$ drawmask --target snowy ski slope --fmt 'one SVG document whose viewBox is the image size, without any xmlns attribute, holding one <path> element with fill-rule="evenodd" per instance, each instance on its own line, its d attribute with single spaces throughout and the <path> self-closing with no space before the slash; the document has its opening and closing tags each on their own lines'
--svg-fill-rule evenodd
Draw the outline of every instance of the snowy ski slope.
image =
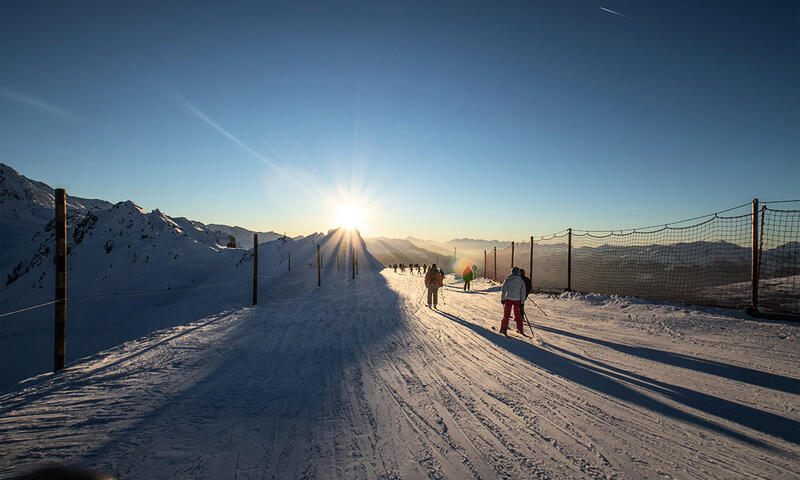
<svg viewBox="0 0 800 480">
<path fill-rule="evenodd" d="M 444 288 L 439 311 L 431 311 L 419 302 L 423 293 L 422 276 L 364 271 L 354 282 L 344 276 L 290 299 L 275 297 L 258 306 L 227 311 L 131 341 L 73 364 L 62 372 L 34 377 L 0 396 L 0 478 L 51 462 L 86 466 L 124 478 L 799 478 L 800 462 L 800 324 L 753 320 L 741 313 L 596 295 L 535 296 L 547 317 L 530 304 L 527 309 L 538 339 L 499 336 L 489 328 L 499 324 L 499 287 L 481 279 L 473 283 L 474 291 L 465 294 L 451 275 Z"/>
</svg>

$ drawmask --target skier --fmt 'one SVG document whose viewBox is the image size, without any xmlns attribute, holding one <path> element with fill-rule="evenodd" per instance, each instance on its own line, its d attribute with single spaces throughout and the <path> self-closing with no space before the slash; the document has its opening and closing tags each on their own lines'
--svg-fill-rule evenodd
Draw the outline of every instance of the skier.
<svg viewBox="0 0 800 480">
<path fill-rule="evenodd" d="M 526 297 L 526 286 L 518 267 L 513 267 L 511 275 L 506 278 L 503 284 L 501 294 L 501 302 L 504 306 L 504 313 L 501 323 L 500 332 L 506 336 L 512 307 L 514 311 L 514 315 L 517 327 L 517 333 L 524 335 L 523 330 L 523 321 L 520 307 Z"/>
<path fill-rule="evenodd" d="M 433 264 L 424 277 L 424 282 L 427 289 L 427 304 L 429 308 L 433 305 L 433 309 L 437 307 L 438 299 L 438 289 L 443 285 L 442 278 L 439 274 L 439 269 L 438 271 L 435 264 Z"/>
<path fill-rule="evenodd" d="M 397 263 L 393 264 L 394 273 L 398 273 L 397 272 L 398 265 L 396 264 Z"/>
<path fill-rule="evenodd" d="M 520 269 L 520 273 L 524 282 L 526 287 L 526 290 L 525 301 L 532 291 L 532 281 L 530 277 L 526 276 L 526 272 L 524 269 Z M 525 316 L 524 305 L 524 301 L 520 304 L 520 309 L 523 317 Z"/>
<path fill-rule="evenodd" d="M 423 274 L 426 274 L 427 273 L 428 267 L 426 263 L 424 264 L 423 265 Z"/>
<path fill-rule="evenodd" d="M 473 278 L 473 273 L 470 267 L 466 267 L 464 271 L 463 270 L 462 275 L 464 282 L 464 291 L 466 291 L 470 290 L 470 283 Z"/>
</svg>

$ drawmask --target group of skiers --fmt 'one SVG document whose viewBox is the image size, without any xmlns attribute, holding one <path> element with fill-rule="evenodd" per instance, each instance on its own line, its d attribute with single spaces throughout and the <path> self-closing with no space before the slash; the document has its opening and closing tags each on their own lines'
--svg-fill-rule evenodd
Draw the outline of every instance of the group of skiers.
<svg viewBox="0 0 800 480">
<path fill-rule="evenodd" d="M 429 268 L 427 264 L 420 265 L 418 264 L 412 264 L 406 265 L 402 263 L 398 264 L 393 264 L 392 267 L 396 274 L 399 267 L 401 273 L 404 273 L 406 268 L 408 268 L 410 274 L 414 274 L 415 270 L 417 274 L 426 274 Z M 433 266 L 430 267 L 433 268 Z"/>
<path fill-rule="evenodd" d="M 512 310 L 516 324 L 516 332 L 523 336 L 527 336 L 523 329 L 523 319 L 525 315 L 524 305 L 526 300 L 532 291 L 532 279 L 526 275 L 524 269 L 513 267 L 510 275 L 504 280 L 501 291 L 501 303 L 503 307 L 503 315 L 499 332 L 506 336 Z M 428 268 L 426 264 L 421 267 L 425 270 L 424 283 L 427 290 L 427 307 L 437 308 L 439 288 L 443 287 L 444 271 L 433 264 Z M 462 273 L 464 291 L 469 291 L 471 282 L 475 277 L 475 271 L 470 267 L 466 267 Z M 405 268 L 419 268 L 419 265 L 412 265 L 394 264 L 393 267 L 396 273 L 398 267 L 403 272 Z"/>
<path fill-rule="evenodd" d="M 504 280 L 501 291 L 501 303 L 503 307 L 503 315 L 500 328 L 500 333 L 507 335 L 512 310 L 516 324 L 516 332 L 523 336 L 527 336 L 523 329 L 523 319 L 525 315 L 525 301 L 532 291 L 532 283 L 531 278 L 527 276 L 525 270 L 517 267 L 513 267 L 510 275 Z M 427 307 L 437 308 L 439 288 L 443 287 L 444 271 L 433 264 L 429 267 L 425 265 L 414 264 L 406 265 L 402 263 L 391 265 L 395 273 L 400 269 L 401 273 L 407 268 L 412 275 L 415 269 L 418 274 L 421 268 L 424 275 L 424 283 L 427 290 Z M 475 277 L 475 267 L 467 266 L 462 273 L 464 283 L 463 288 L 465 292 L 471 290 L 471 282 Z"/>
</svg>

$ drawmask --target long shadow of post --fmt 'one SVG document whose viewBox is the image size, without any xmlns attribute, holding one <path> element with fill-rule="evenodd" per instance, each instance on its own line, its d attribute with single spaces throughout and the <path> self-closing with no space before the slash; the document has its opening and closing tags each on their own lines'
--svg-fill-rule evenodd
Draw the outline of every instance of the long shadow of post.
<svg viewBox="0 0 800 480">
<path fill-rule="evenodd" d="M 669 417 L 699 426 L 725 435 L 742 442 L 772 451 L 776 449 L 757 439 L 671 406 L 628 387 L 626 383 L 658 393 L 696 409 L 796 444 L 800 443 L 800 422 L 782 417 L 702 393 L 670 385 L 617 369 L 608 371 L 582 363 L 513 337 L 506 338 L 451 314 L 439 311 L 441 315 L 472 330 L 496 345 L 545 370 L 596 391 L 645 408 Z M 580 358 L 586 358 L 559 348 L 563 353 Z"/>
<path fill-rule="evenodd" d="M 634 347 L 594 338 L 546 326 L 536 325 L 536 328 L 553 333 L 605 346 L 623 353 L 683 368 L 714 375 L 738 381 L 785 392 L 800 395 L 800 380 L 744 367 L 736 366 L 710 360 L 701 359 L 681 354 L 653 349 L 646 347 Z"/>
</svg>

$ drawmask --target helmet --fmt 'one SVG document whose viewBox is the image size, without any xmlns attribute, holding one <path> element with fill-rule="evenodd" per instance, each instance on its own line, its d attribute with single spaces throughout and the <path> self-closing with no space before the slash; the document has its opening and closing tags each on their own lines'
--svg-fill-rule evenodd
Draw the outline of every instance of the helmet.
<svg viewBox="0 0 800 480">
<path fill-rule="evenodd" d="M 513 267 L 512 270 L 512 275 L 519 275 L 520 273 L 520 269 L 517 267 Z"/>
</svg>

